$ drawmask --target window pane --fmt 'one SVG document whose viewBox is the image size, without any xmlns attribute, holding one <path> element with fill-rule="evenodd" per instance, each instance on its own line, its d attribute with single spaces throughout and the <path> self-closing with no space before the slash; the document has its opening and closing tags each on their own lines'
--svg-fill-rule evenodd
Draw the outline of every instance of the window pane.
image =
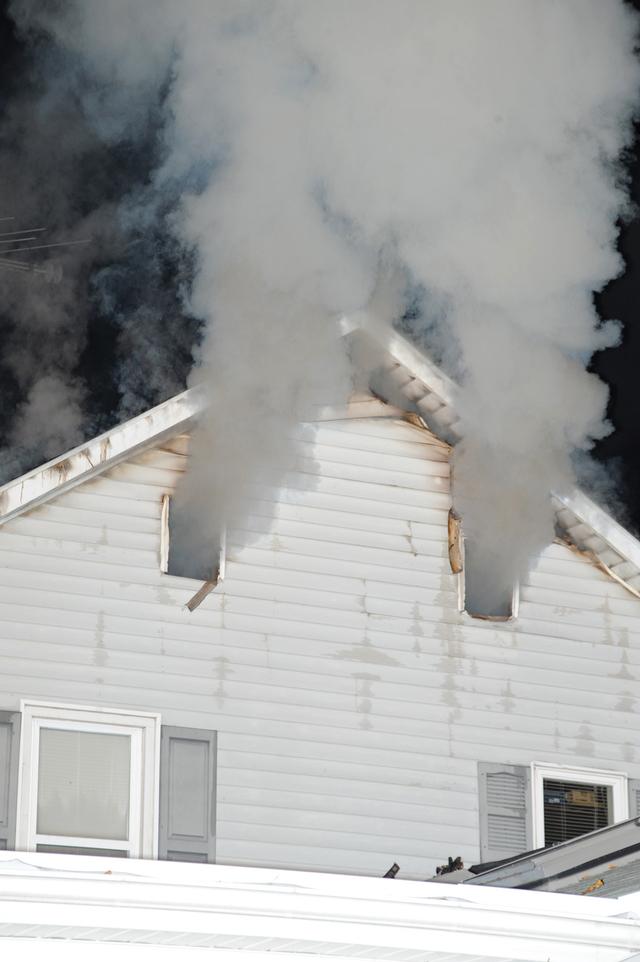
<svg viewBox="0 0 640 962">
<path fill-rule="evenodd" d="M 73 846 L 61 846 L 41 844 L 36 844 L 36 851 L 49 853 L 83 855 L 127 858 L 129 853 L 125 850 L 104 849 Z"/>
<path fill-rule="evenodd" d="M 113 839 L 124 839 L 128 838 L 130 765 L 130 736 L 108 733 L 97 733 L 41 728 L 40 733 L 38 784 L 37 834 Z"/>
<path fill-rule="evenodd" d="M 547 846 L 568 840 L 606 826 L 611 823 L 611 790 L 609 786 L 544 779 L 544 815 L 545 845 Z"/>
<path fill-rule="evenodd" d="M 203 581 L 216 580 L 219 574 L 220 556 L 220 534 L 212 535 L 210 525 L 203 525 L 201 516 L 196 508 L 191 508 L 175 503 L 172 497 L 169 506 L 168 525 L 169 531 L 168 574 Z"/>
<path fill-rule="evenodd" d="M 512 572 L 504 570 L 504 559 L 497 554 L 492 556 L 487 547 L 482 554 L 478 551 L 473 541 L 465 538 L 464 554 L 465 611 L 475 617 L 506 619 L 511 617 L 512 613 L 514 586 L 515 579 Z"/>
</svg>

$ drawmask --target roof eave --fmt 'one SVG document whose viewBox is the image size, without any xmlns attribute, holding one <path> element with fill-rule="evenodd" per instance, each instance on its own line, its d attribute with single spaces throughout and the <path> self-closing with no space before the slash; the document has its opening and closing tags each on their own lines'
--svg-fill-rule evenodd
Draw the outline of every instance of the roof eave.
<svg viewBox="0 0 640 962">
<path fill-rule="evenodd" d="M 121 424 L 55 459 L 0 487 L 0 525 L 45 502 L 54 494 L 59 495 L 88 480 L 125 459 L 187 428 L 206 403 L 204 392 L 192 388 Z"/>
</svg>

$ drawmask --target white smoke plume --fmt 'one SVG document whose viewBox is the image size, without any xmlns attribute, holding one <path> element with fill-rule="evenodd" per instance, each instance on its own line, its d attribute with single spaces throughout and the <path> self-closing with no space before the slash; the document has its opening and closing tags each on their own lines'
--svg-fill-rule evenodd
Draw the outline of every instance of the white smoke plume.
<svg viewBox="0 0 640 962">
<path fill-rule="evenodd" d="M 149 188 L 155 197 L 180 185 L 182 201 L 170 229 L 196 252 L 197 267 L 189 305 L 208 325 L 193 379 L 207 384 L 212 400 L 209 416 L 201 422 L 184 498 L 212 518 L 212 531 L 225 519 L 243 524 L 243 489 L 249 482 L 276 485 L 292 462 L 291 429 L 316 398 L 332 400 L 348 392 L 348 375 L 334 327 L 338 314 L 365 307 L 374 289 L 380 252 L 391 250 L 423 302 L 412 328 L 423 342 L 433 335 L 459 373 L 465 438 L 455 453 L 455 503 L 492 577 L 482 588 L 491 607 L 491 592 L 521 574 L 553 535 L 549 490 L 565 491 L 575 482 L 570 457 L 606 433 L 606 387 L 584 369 L 592 353 L 617 339 L 615 325 L 600 326 L 591 295 L 623 269 L 616 248 L 616 220 L 626 211 L 627 195 L 619 159 L 629 141 L 639 88 L 635 14 L 620 0 L 328 0 L 302 3 L 298 0 L 88 0 L 50 5 L 15 1 L 15 12 L 23 27 L 47 30 L 95 79 L 95 127 L 114 142 L 164 84 L 164 155 Z M 429 317 L 429 304 L 438 304 L 438 322 Z M 104 111 L 104 90 L 109 90 L 111 113 Z"/>
</svg>

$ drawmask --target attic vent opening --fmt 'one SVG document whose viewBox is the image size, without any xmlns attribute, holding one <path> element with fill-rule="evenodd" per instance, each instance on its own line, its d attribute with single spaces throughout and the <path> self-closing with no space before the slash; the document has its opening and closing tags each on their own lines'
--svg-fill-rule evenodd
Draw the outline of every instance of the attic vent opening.
<svg viewBox="0 0 640 962">
<path fill-rule="evenodd" d="M 173 576 L 192 579 L 204 583 L 197 595 L 198 603 L 218 582 L 224 575 L 225 553 L 225 535 L 223 531 L 218 539 L 203 536 L 198 520 L 179 511 L 170 495 L 164 494 L 162 502 L 162 526 L 160 566 L 162 571 Z"/>
<path fill-rule="evenodd" d="M 464 589 L 464 609 L 471 617 L 499 621 L 505 621 L 517 616 L 518 594 L 518 586 L 504 575 L 499 565 L 495 565 L 480 552 L 472 540 L 464 538 L 464 559 L 462 576 Z"/>
<path fill-rule="evenodd" d="M 562 780 L 553 780 L 544 778 L 543 785 L 544 826 L 544 840 L 545 846 L 557 844 L 606 826 L 613 823 L 612 789 L 610 785 L 582 783 Z"/>
</svg>

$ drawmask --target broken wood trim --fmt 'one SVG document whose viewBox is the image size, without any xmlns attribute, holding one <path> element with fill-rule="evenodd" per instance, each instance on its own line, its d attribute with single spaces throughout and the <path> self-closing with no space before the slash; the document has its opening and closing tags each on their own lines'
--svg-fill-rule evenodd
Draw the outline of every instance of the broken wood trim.
<svg viewBox="0 0 640 962">
<path fill-rule="evenodd" d="M 450 565 L 452 573 L 457 574 L 463 572 L 463 563 L 461 543 L 461 524 L 460 519 L 451 507 L 448 514 L 448 552 Z"/>
<path fill-rule="evenodd" d="M 492 622 L 506 622 L 514 620 L 514 615 L 488 615 L 467 611 L 467 614 L 474 619 Z"/>
<path fill-rule="evenodd" d="M 198 590 L 185 605 L 191 613 L 198 607 L 207 596 L 224 578 L 226 571 L 226 527 L 223 527 L 220 538 L 219 559 L 218 568 L 213 579 L 204 582 Z"/>
<path fill-rule="evenodd" d="M 159 563 L 161 573 L 168 573 L 169 541 L 169 510 L 171 495 L 167 493 L 162 495 L 161 504 L 161 515 L 160 552 Z"/>
<path fill-rule="evenodd" d="M 192 612 L 196 609 L 213 589 L 217 586 L 219 579 L 217 572 L 215 578 L 204 582 L 198 590 L 186 604 L 187 609 Z"/>
</svg>

